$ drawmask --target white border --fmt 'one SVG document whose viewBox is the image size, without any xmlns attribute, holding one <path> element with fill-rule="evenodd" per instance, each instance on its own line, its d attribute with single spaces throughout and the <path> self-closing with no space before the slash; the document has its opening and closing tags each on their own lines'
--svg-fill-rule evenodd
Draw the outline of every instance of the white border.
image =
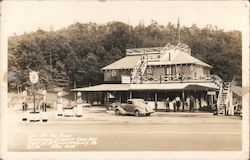
<svg viewBox="0 0 250 160">
<path fill-rule="evenodd" d="M 243 83 L 243 117 L 242 124 L 243 150 L 238 152 L 197 152 L 132 152 L 79 152 L 7 152 L 7 126 L 5 122 L 7 118 L 5 113 L 7 109 L 7 80 L 7 44 L 6 25 L 4 24 L 8 22 L 5 14 L 4 7 L 5 3 L 1 3 L 1 41 L 0 45 L 1 49 L 0 66 L 1 74 L 1 87 L 0 102 L 1 110 L 0 114 L 1 126 L 1 143 L 0 145 L 1 149 L 1 153 L 0 158 L 7 159 L 18 159 L 22 160 L 33 159 L 94 159 L 213 159 L 226 160 L 245 159 L 249 158 L 249 102 L 249 80 L 250 82 L 249 75 L 249 33 L 249 3 L 246 1 L 244 1 L 245 5 L 245 15 L 243 15 L 245 20 L 244 27 L 245 28 L 242 33 L 242 37 L 243 41 L 242 46 L 242 65 L 243 73 L 242 71 Z"/>
</svg>

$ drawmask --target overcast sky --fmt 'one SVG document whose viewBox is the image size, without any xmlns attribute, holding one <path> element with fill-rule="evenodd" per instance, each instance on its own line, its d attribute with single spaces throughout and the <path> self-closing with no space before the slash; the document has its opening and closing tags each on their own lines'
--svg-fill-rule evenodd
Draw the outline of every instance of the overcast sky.
<svg viewBox="0 0 250 160">
<path fill-rule="evenodd" d="M 135 1 L 137 2 L 129 1 L 108 1 L 104 2 L 96 1 L 51 1 L 15 1 L 5 2 L 2 8 L 2 17 L 4 28 L 8 35 L 12 35 L 13 33 L 20 34 L 27 32 L 35 31 L 39 28 L 46 30 L 49 30 L 52 25 L 54 30 L 56 30 L 67 26 L 76 22 L 84 23 L 93 22 L 100 24 L 112 21 L 121 21 L 132 25 L 136 25 L 143 20 L 146 25 L 150 23 L 151 20 L 155 20 L 160 24 L 165 25 L 169 22 L 176 24 L 179 16 L 181 25 L 190 26 L 195 23 L 200 27 L 204 27 L 208 24 L 215 25 L 222 29 L 229 30 L 242 30 L 247 21 L 243 18 L 248 18 L 247 15 L 247 1 L 165 1 Z"/>
</svg>

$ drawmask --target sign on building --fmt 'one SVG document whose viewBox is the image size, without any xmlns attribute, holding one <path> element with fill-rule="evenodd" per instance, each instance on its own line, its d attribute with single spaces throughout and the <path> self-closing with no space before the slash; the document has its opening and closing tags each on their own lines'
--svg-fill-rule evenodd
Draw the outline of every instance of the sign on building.
<svg viewBox="0 0 250 160">
<path fill-rule="evenodd" d="M 121 82 L 126 84 L 130 84 L 130 76 L 121 76 Z"/>
<path fill-rule="evenodd" d="M 216 95 L 216 92 L 214 91 L 207 91 L 207 95 Z"/>
</svg>

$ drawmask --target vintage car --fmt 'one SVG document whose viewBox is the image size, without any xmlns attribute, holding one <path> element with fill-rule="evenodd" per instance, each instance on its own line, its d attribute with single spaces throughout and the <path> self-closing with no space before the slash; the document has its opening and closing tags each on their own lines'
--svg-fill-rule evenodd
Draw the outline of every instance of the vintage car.
<svg viewBox="0 0 250 160">
<path fill-rule="evenodd" d="M 128 98 L 127 103 L 123 103 L 115 107 L 115 114 L 118 115 L 125 115 L 123 114 L 139 116 L 142 115 L 150 116 L 150 114 L 154 112 L 153 108 L 146 103 L 143 99 L 129 99 Z"/>
</svg>

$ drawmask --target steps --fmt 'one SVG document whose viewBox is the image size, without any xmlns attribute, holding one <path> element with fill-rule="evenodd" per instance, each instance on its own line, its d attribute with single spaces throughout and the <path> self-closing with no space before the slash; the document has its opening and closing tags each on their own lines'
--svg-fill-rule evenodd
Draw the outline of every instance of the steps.
<svg viewBox="0 0 250 160">
<path fill-rule="evenodd" d="M 217 105 L 217 109 L 218 115 L 227 115 L 227 111 L 230 106 L 229 107 L 228 102 L 232 100 L 232 97 L 230 96 L 231 88 L 231 83 L 229 82 L 225 82 L 221 84 L 221 86 L 218 98 Z"/>
<path fill-rule="evenodd" d="M 131 74 L 131 83 L 136 84 L 141 82 L 141 77 L 144 73 L 147 67 L 148 60 L 148 56 L 147 55 L 146 56 L 147 52 L 145 48 L 143 52 L 144 53 L 141 57 L 141 58 L 137 63 L 134 68 Z M 166 53 L 170 50 L 176 47 L 174 46 L 169 43 L 159 51 L 159 58 L 155 60 L 158 60 Z M 141 50 L 140 53 L 142 52 Z"/>
<path fill-rule="evenodd" d="M 141 74 L 142 76 L 145 71 L 147 66 L 148 59 L 147 61 L 147 56 L 143 55 L 134 68 L 131 74 L 131 79 L 132 77 L 131 83 L 136 84 L 136 83 L 140 83 L 141 79 Z"/>
</svg>

